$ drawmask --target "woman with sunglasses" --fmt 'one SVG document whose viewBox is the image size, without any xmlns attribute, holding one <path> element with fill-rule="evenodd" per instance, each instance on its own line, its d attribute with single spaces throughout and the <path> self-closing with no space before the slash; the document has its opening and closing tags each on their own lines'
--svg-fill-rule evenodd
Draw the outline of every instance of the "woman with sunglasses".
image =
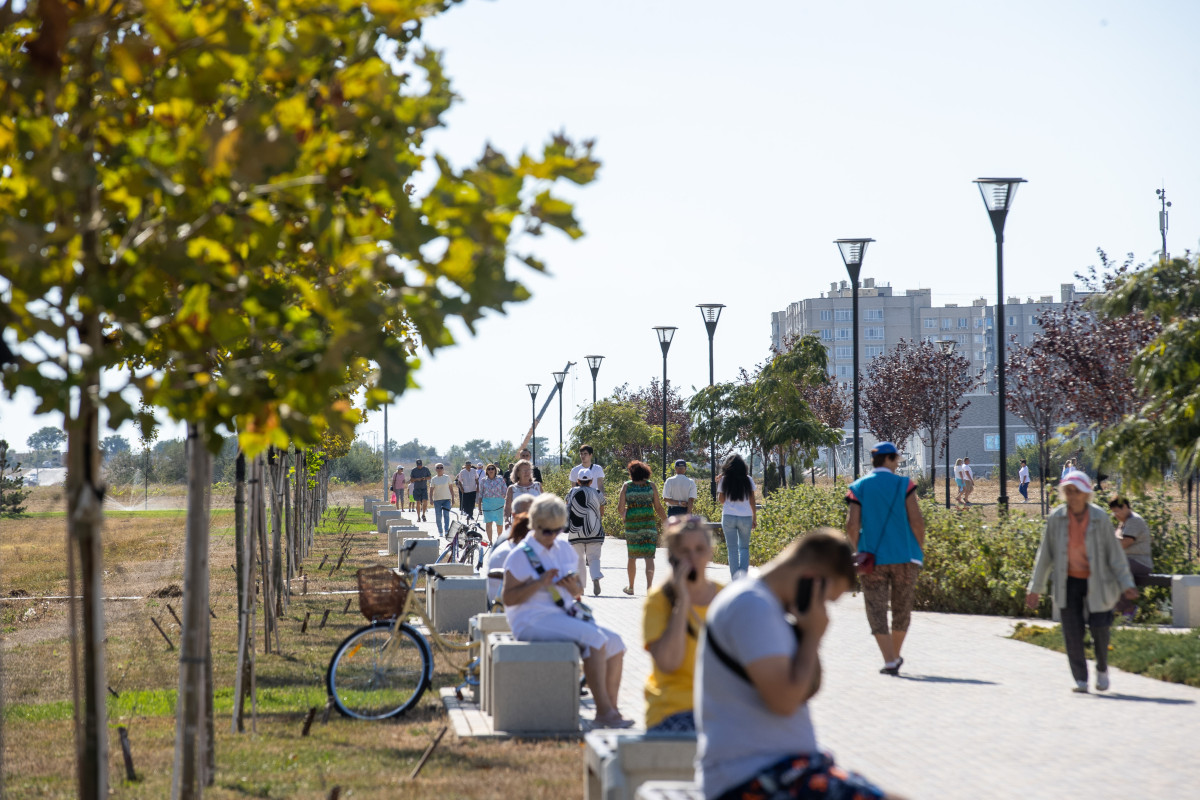
<svg viewBox="0 0 1200 800">
<path fill-rule="evenodd" d="M 706 570 L 713 556 L 711 534 L 707 522 L 702 516 L 670 516 L 664 533 L 665 544 L 673 570 L 670 582 L 656 585 L 647 597 L 643 613 L 643 641 L 652 658 L 652 670 L 645 687 L 647 732 L 692 732 L 696 730 L 693 712 L 693 684 L 697 646 L 709 605 L 723 585 L 707 579 Z"/>
<path fill-rule="evenodd" d="M 619 635 L 607 628 L 597 625 L 576 603 L 584 588 L 576 570 L 578 556 L 567 540 L 559 537 L 567 522 L 567 507 L 561 498 L 548 494 L 536 498 L 529 512 L 530 532 L 512 551 L 506 561 L 501 598 L 514 638 L 520 641 L 571 641 L 581 648 L 585 677 L 595 702 L 597 727 L 616 728 L 632 727 L 633 722 L 622 717 L 617 707 L 625 646 Z"/>
<path fill-rule="evenodd" d="M 509 524 L 513 516 L 512 504 L 515 499 L 526 494 L 536 497 L 542 493 L 541 485 L 535 478 L 533 463 L 526 459 L 521 459 L 515 463 L 511 471 L 512 483 L 507 487 L 503 516 L 505 525 Z"/>
<path fill-rule="evenodd" d="M 493 464 L 487 464 L 485 471 L 485 476 L 479 482 L 479 493 L 478 506 L 486 526 L 486 531 L 489 542 L 494 542 L 493 526 L 497 527 L 494 535 L 498 535 L 502 532 L 503 510 L 507 487 L 503 479 L 499 477 L 497 467 Z"/>
</svg>

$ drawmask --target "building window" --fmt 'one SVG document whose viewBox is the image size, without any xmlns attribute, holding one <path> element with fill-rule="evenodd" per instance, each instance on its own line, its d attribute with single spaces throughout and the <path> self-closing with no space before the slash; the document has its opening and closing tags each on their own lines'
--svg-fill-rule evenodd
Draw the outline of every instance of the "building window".
<svg viewBox="0 0 1200 800">
<path fill-rule="evenodd" d="M 983 320 L 982 318 L 978 318 L 974 320 L 974 327 L 978 329 L 982 327 L 983 325 Z"/>
<path fill-rule="evenodd" d="M 884 321 L 884 310 L 881 308 L 871 308 L 865 310 L 865 319 L 868 321 Z"/>
<path fill-rule="evenodd" d="M 967 334 L 959 334 L 955 337 L 957 342 L 957 343 L 961 345 L 966 344 L 967 338 Z"/>
<path fill-rule="evenodd" d="M 1017 321 L 1018 318 L 1015 316 L 1008 316 L 1008 324 L 1010 327 L 1014 327 L 1018 324 Z"/>
<path fill-rule="evenodd" d="M 985 451 L 994 452 L 999 450 L 1000 439 L 999 434 L 985 434 L 984 440 L 985 438 L 984 447 Z"/>
<path fill-rule="evenodd" d="M 833 340 L 833 331 L 830 329 L 822 329 L 820 332 L 820 336 L 822 340 Z"/>
<path fill-rule="evenodd" d="M 881 326 L 869 326 L 865 328 L 864 337 L 867 340 L 881 340 L 885 339 L 885 329 Z"/>
<path fill-rule="evenodd" d="M 960 329 L 968 329 L 968 318 L 958 318 L 957 323 L 957 327 Z"/>
<path fill-rule="evenodd" d="M 985 352 L 982 350 L 975 350 L 975 360 L 980 361 L 985 360 Z"/>
<path fill-rule="evenodd" d="M 994 320 L 990 317 L 986 319 L 986 328 L 991 329 L 992 329 L 994 325 Z"/>
<path fill-rule="evenodd" d="M 836 368 L 836 374 L 838 378 L 847 380 L 851 379 L 852 373 L 852 367 L 848 365 L 838 365 Z"/>
<path fill-rule="evenodd" d="M 1029 323 L 1032 327 L 1037 325 L 1037 319 L 1036 315 L 1030 315 L 1029 318 Z"/>
<path fill-rule="evenodd" d="M 850 340 L 852 337 L 852 332 L 850 328 L 841 327 L 836 329 L 836 340 Z"/>
<path fill-rule="evenodd" d="M 950 330 L 952 326 L 952 320 L 949 318 L 942 318 L 940 326 L 941 330 Z"/>
<path fill-rule="evenodd" d="M 884 347 L 880 346 L 866 346 L 864 349 L 864 354 L 867 359 L 872 359 L 883 355 L 884 351 Z"/>
<path fill-rule="evenodd" d="M 834 317 L 835 321 L 852 321 L 852 309 L 834 309 Z"/>
<path fill-rule="evenodd" d="M 937 326 L 937 320 L 934 318 L 925 318 L 923 321 L 923 327 L 927 329 L 935 329 Z"/>
<path fill-rule="evenodd" d="M 819 311 L 820 317 L 820 321 L 830 321 L 832 317 L 832 311 L 829 309 L 823 309 Z"/>
<path fill-rule="evenodd" d="M 1037 438 L 1036 434 L 1028 433 L 1026 434 L 1015 434 L 1015 441 L 1017 448 L 1037 446 Z"/>
<path fill-rule="evenodd" d="M 974 342 L 977 344 L 982 344 L 985 342 L 985 338 L 983 334 L 974 334 Z"/>
<path fill-rule="evenodd" d="M 848 346 L 838 346 L 834 348 L 835 352 L 835 359 L 851 359 L 853 356 L 852 347 Z"/>
</svg>

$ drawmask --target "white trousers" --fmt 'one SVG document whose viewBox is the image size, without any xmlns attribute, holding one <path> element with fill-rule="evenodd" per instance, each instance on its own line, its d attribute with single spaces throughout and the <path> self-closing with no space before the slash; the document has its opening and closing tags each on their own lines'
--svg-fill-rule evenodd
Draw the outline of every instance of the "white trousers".
<svg viewBox="0 0 1200 800">
<path fill-rule="evenodd" d="M 591 579 L 595 581 L 603 578 L 601 567 L 601 553 L 603 540 L 584 542 L 571 542 L 578 556 L 578 563 L 577 572 L 581 579 L 585 572 L 585 564 L 589 569 Z"/>
<path fill-rule="evenodd" d="M 616 632 L 591 622 L 585 622 L 560 612 L 544 615 L 513 628 L 513 635 L 519 641 L 573 641 L 581 647 L 583 658 L 589 657 L 592 649 L 604 649 L 606 657 L 610 658 L 622 652 L 626 649 L 622 639 Z"/>
</svg>

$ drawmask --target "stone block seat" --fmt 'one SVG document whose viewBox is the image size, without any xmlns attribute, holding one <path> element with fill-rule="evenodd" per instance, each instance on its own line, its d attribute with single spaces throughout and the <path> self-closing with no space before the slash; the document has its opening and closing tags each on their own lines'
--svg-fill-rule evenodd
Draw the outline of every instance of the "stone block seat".
<svg viewBox="0 0 1200 800">
<path fill-rule="evenodd" d="M 388 549 L 387 553 L 390 555 L 397 555 L 405 540 L 412 538 L 429 538 L 429 534 L 423 531 L 418 527 L 413 525 L 401 523 L 388 524 L 387 532 L 388 536 Z"/>
<path fill-rule="evenodd" d="M 496 732 L 515 734 L 577 733 L 580 727 L 579 690 L 581 666 L 578 646 L 571 642 L 518 642 L 507 633 L 491 633 L 490 637 L 490 685 L 493 728 Z"/>
<path fill-rule="evenodd" d="M 663 734 L 605 730 L 598 730 L 585 734 L 584 779 L 584 800 L 636 800 L 639 787 L 650 781 L 693 781 L 696 750 L 696 735 L 683 733 Z"/>
<path fill-rule="evenodd" d="M 487 611 L 486 578 L 471 576 L 452 576 L 436 580 L 428 581 L 426 585 L 426 597 L 430 609 L 429 616 L 434 628 L 440 633 L 469 631 L 471 617 Z"/>
<path fill-rule="evenodd" d="M 1193 628 L 1200 627 L 1200 575 L 1173 575 L 1171 583 L 1171 594 L 1173 621 L 1174 627 Z"/>
<path fill-rule="evenodd" d="M 704 800 L 704 794 L 697 783 L 682 781 L 652 781 L 641 784 L 635 796 L 635 800 Z"/>
</svg>

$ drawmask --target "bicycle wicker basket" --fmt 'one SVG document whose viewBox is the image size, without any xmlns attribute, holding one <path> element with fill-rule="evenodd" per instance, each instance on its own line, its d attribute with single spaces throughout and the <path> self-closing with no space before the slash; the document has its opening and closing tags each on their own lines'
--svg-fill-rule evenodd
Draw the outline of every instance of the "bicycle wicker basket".
<svg viewBox="0 0 1200 800">
<path fill-rule="evenodd" d="M 393 618 L 399 615 L 403 609 L 410 589 L 407 579 L 401 574 L 387 566 L 378 565 L 357 570 L 360 612 L 370 621 Z"/>
</svg>

